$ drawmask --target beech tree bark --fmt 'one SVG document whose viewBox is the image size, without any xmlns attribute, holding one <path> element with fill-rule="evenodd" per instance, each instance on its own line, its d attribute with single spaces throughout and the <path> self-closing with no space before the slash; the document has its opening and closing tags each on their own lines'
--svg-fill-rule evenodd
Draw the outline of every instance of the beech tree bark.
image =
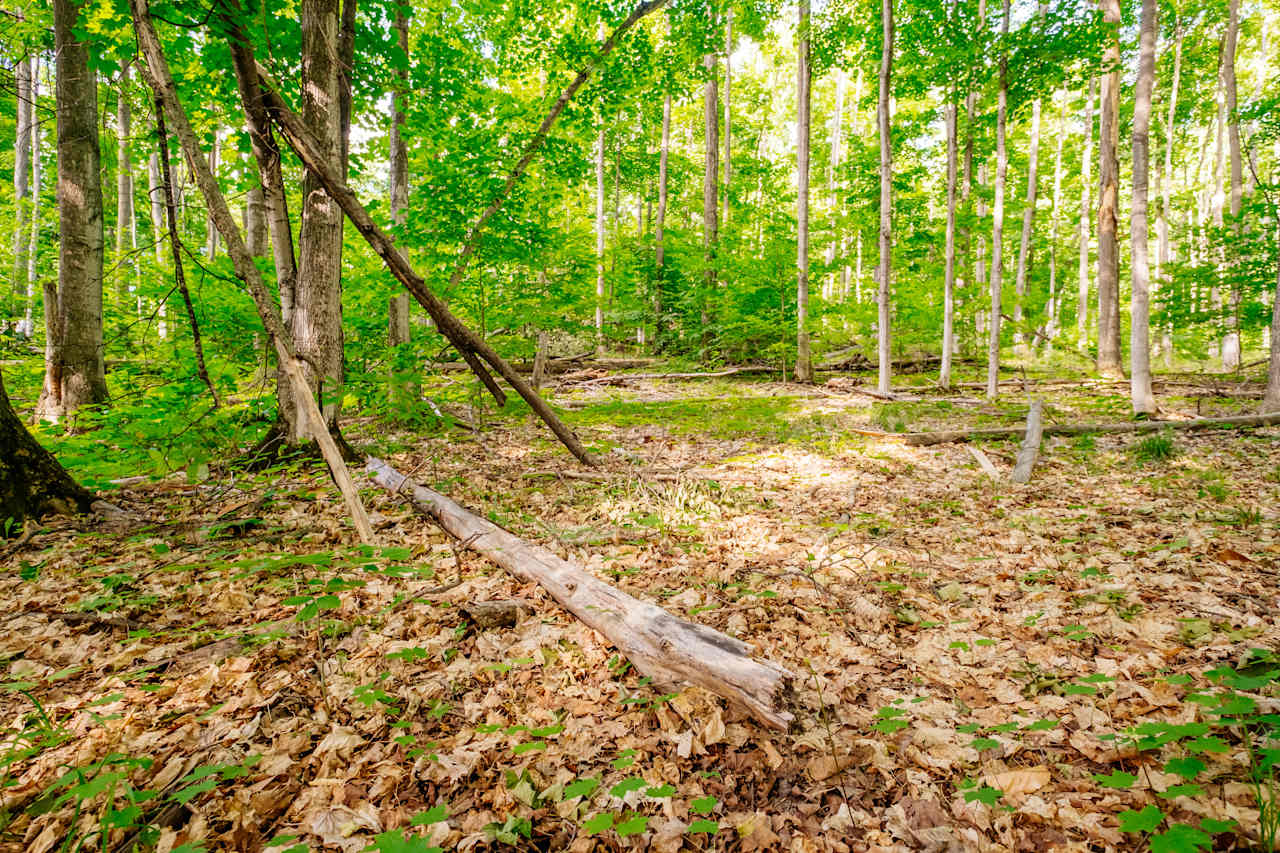
<svg viewBox="0 0 1280 853">
<path fill-rule="evenodd" d="M 206 222 L 206 240 L 204 250 L 205 257 L 212 260 L 217 253 L 219 244 L 218 230 L 211 217 L 207 217 Z M 210 171 L 216 178 L 220 165 L 220 141 L 219 130 L 215 128 L 213 134 L 210 148 L 207 155 Z"/>
<path fill-rule="evenodd" d="M 1233 228 L 1238 236 L 1241 226 L 1239 219 L 1242 203 L 1243 177 L 1238 105 L 1237 80 L 1235 67 L 1239 27 L 1239 0 L 1228 0 L 1228 22 L 1223 46 L 1222 71 L 1227 121 L 1227 132 L 1230 161 L 1229 200 Z M 1241 359 L 1241 347 L 1238 316 L 1241 297 L 1239 290 L 1233 284 L 1228 299 L 1226 315 L 1224 319 L 1226 330 L 1222 345 L 1222 362 L 1224 370 L 1234 370 L 1239 367 Z"/>
<path fill-rule="evenodd" d="M 127 62 L 122 69 L 118 84 L 117 103 L 117 198 L 115 244 L 116 273 L 119 293 L 127 293 L 133 285 L 124 272 L 130 269 L 136 274 L 136 265 L 123 263 L 126 255 L 136 249 L 137 242 L 132 169 L 131 141 L 132 123 L 131 104 L 129 100 L 130 66 Z"/>
<path fill-rule="evenodd" d="M 32 85 L 33 81 L 33 62 L 24 56 L 15 63 L 14 71 L 16 100 L 15 155 L 13 180 L 15 213 L 14 222 L 12 291 L 15 302 L 6 304 L 6 314 L 16 317 L 22 312 L 21 301 L 29 296 L 28 261 L 31 209 L 31 193 L 30 168 L 32 160 L 32 131 L 34 120 Z"/>
<path fill-rule="evenodd" d="M 812 382 L 813 374 L 809 335 L 807 327 L 809 295 L 809 182 L 810 160 L 810 87 L 809 42 L 810 8 L 808 0 L 800 0 L 798 8 L 797 57 L 797 115 L 796 126 L 797 148 L 797 356 L 795 367 L 795 380 L 801 383 Z"/>
<path fill-rule="evenodd" d="M 703 57 L 707 75 L 704 93 L 704 172 L 703 201 L 705 272 L 704 292 L 702 297 L 703 331 L 702 335 L 704 358 L 711 339 L 710 322 L 710 307 L 717 285 L 717 264 L 719 233 L 718 213 L 719 105 L 716 66 L 718 60 L 713 52 Z"/>
<path fill-rule="evenodd" d="M 730 187 L 732 174 L 731 151 L 731 94 L 732 72 L 733 30 L 733 10 L 731 4 L 726 10 L 725 37 L 725 83 L 723 100 L 724 124 L 724 204 L 723 223 L 728 224 L 730 216 Z"/>
<path fill-rule="evenodd" d="M 408 163 L 407 146 L 403 131 L 405 121 L 409 84 L 408 58 L 409 54 L 409 19 L 404 13 L 405 6 L 397 5 L 393 24 L 397 43 L 404 56 L 405 64 L 395 71 L 395 88 L 392 93 L 389 144 L 390 174 L 389 187 L 389 203 L 392 223 L 397 226 L 405 225 L 408 196 Z M 408 342 L 410 338 L 409 311 L 409 294 L 401 293 L 391 297 L 389 308 L 389 343 L 393 346 Z"/>
<path fill-rule="evenodd" d="M 604 308 L 606 288 L 604 255 L 605 251 L 605 165 L 604 161 L 605 143 L 605 130 L 602 122 L 596 141 L 595 171 L 596 183 L 594 232 L 595 236 L 596 276 L 595 301 L 595 313 L 594 317 L 597 355 L 602 357 L 605 353 L 604 332 Z"/>
<path fill-rule="evenodd" d="M 956 220 L 956 196 L 958 147 L 957 130 L 958 107 L 954 92 L 948 92 L 946 110 L 947 185 L 947 204 L 945 240 L 944 300 L 943 335 L 939 384 L 944 389 L 949 389 L 951 382 L 952 360 L 954 349 L 954 308 Z"/>
<path fill-rule="evenodd" d="M 57 63 L 56 99 L 58 154 L 59 268 L 53 316 L 47 308 L 46 315 L 56 330 L 47 346 L 44 386 L 37 409 L 37 416 L 56 421 L 83 405 L 103 402 L 107 400 L 102 325 L 102 303 L 104 240 L 96 74 L 89 68 L 87 44 L 75 38 L 82 4 L 73 0 L 54 0 L 54 22 Z"/>
<path fill-rule="evenodd" d="M 1077 346 L 1082 352 L 1087 349 L 1089 337 L 1090 295 L 1090 247 L 1093 195 L 1091 175 L 1093 128 L 1093 99 L 1096 81 L 1090 77 L 1085 95 L 1084 112 L 1084 145 L 1080 163 L 1081 183 L 1081 206 L 1078 233 L 1079 267 L 1078 272 L 1077 315 Z"/>
<path fill-rule="evenodd" d="M 987 397 L 994 400 L 998 396 L 999 384 L 1000 342 L 1003 275 L 1003 235 L 1004 201 L 1007 170 L 1006 128 L 1007 122 L 1008 75 L 1007 39 L 1010 23 L 1010 0 L 1004 0 L 1001 30 L 1000 80 L 997 99 L 996 151 L 997 161 L 993 203 L 992 252 L 990 283 L 990 311 L 988 337 Z"/>
<path fill-rule="evenodd" d="M 1277 264 L 1276 284 L 1273 299 L 1273 307 L 1270 331 L 1270 345 L 1268 381 L 1261 410 L 1263 413 L 1280 412 L 1280 260 Z"/>
<path fill-rule="evenodd" d="M 21 324 L 21 334 L 29 338 L 34 332 L 33 312 L 34 296 L 38 285 L 37 281 L 41 224 L 41 191 L 42 185 L 41 142 L 42 133 L 40 125 L 35 116 L 35 108 L 39 98 L 40 76 L 40 64 L 37 57 L 32 57 L 30 61 L 31 73 L 31 174 L 30 235 L 27 250 L 27 260 L 25 304 Z"/>
<path fill-rule="evenodd" d="M 11 518 L 18 526 L 13 532 L 21 531 L 21 522 L 28 518 L 37 519 L 46 514 L 66 514 L 89 511 L 94 498 L 90 493 L 74 481 L 53 456 L 36 441 L 16 413 L 7 395 L 0 372 L 0 523 Z"/>
<path fill-rule="evenodd" d="M 1034 220 L 1038 195 L 1038 160 L 1041 124 L 1042 100 L 1038 97 L 1033 101 L 1028 156 L 1027 186 L 1015 280 L 1015 301 L 1013 317 L 1015 347 L 1025 355 L 1027 351 L 1027 343 L 1023 328 L 1024 304 L 1026 299 L 1029 268 L 1031 263 Z M 1047 5 L 1043 1 L 1039 6 L 1038 17 L 1042 23 L 1047 13 Z"/>
<path fill-rule="evenodd" d="M 1119 302 L 1119 251 L 1117 217 L 1119 182 L 1118 148 L 1119 142 L 1120 49 L 1119 32 L 1121 17 L 1119 0 L 1100 0 L 1104 21 L 1108 26 L 1103 63 L 1109 69 L 1102 77 L 1101 112 L 1099 142 L 1099 174 L 1100 194 L 1098 210 L 1098 334 L 1097 371 L 1104 377 L 1122 379 Z"/>
<path fill-rule="evenodd" d="M 1062 297 L 1058 279 L 1057 250 L 1058 229 L 1061 213 L 1061 197 L 1063 174 L 1062 170 L 1064 142 L 1066 135 L 1067 93 L 1064 85 L 1058 91 L 1059 111 L 1056 133 L 1053 185 L 1049 234 L 1049 296 L 1048 315 L 1046 323 L 1046 351 L 1050 350 L 1058 332 Z"/>
<path fill-rule="evenodd" d="M 159 157 L 154 150 L 148 157 L 148 195 L 152 230 L 153 248 L 156 264 L 162 264 L 164 259 L 165 210 L 164 203 L 164 190 L 161 184 Z"/>
<path fill-rule="evenodd" d="M 665 329 L 663 291 L 665 280 L 665 224 L 668 202 L 668 167 L 670 147 L 671 110 L 672 102 L 671 94 L 667 92 L 664 97 L 659 164 L 658 204 L 655 222 L 655 261 L 657 272 L 653 298 L 657 343 L 661 346 Z"/>
<path fill-rule="evenodd" d="M 878 389 L 883 394 L 891 393 L 892 364 L 890 323 L 892 229 L 892 150 L 890 104 L 892 79 L 894 40 L 894 19 L 893 0 L 881 0 L 882 28 L 882 54 L 879 69 L 879 91 L 877 117 L 880 157 L 880 189 L 878 246 L 879 252 L 878 311 Z"/>
<path fill-rule="evenodd" d="M 1155 54 L 1158 29 L 1156 0 L 1142 0 L 1138 75 L 1135 87 L 1132 141 L 1133 183 L 1131 214 L 1131 333 L 1130 346 L 1131 368 L 1131 403 L 1135 415 L 1154 415 L 1157 409 L 1153 393 L 1150 367 L 1149 312 L 1150 287 L 1148 221 L 1148 181 L 1149 137 L 1152 95 L 1155 77 Z"/>
</svg>

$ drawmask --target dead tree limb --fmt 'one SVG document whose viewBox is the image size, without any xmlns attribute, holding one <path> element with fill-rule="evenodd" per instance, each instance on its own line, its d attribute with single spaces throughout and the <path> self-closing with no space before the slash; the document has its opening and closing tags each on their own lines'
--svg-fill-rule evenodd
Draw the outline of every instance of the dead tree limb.
<svg viewBox="0 0 1280 853">
<path fill-rule="evenodd" d="M 1207 418 L 1184 421 L 1163 421 L 1153 420 L 1128 423 L 1096 424 L 1074 424 L 1043 427 L 1043 435 L 1078 435 L 1094 433 L 1109 434 L 1125 434 L 1155 432 L 1163 430 L 1190 431 L 1264 427 L 1280 424 L 1280 413 L 1273 414 L 1216 418 Z M 988 438 L 995 439 L 1016 437 L 1025 433 L 1023 427 L 1001 427 L 929 432 L 906 433 L 896 436 L 910 446 L 927 446 Z M 885 437 L 895 437 L 890 434 Z"/>
<path fill-rule="evenodd" d="M 365 468 L 383 489 L 410 497 L 416 506 L 434 518 L 447 533 L 522 580 L 537 583 L 577 618 L 607 638 L 634 664 L 639 672 L 665 685 L 694 683 L 743 707 L 759 722 L 773 729 L 786 730 L 795 717 L 784 706 L 793 675 L 778 664 L 752 659 L 750 645 L 694 622 L 686 621 L 653 604 L 632 597 L 542 547 L 527 542 L 467 510 L 445 496 L 413 483 L 384 461 L 370 457 Z"/>
<path fill-rule="evenodd" d="M 183 106 L 149 12 L 148 0 L 130 0 L 130 7 L 140 50 L 145 60 L 139 67 L 155 96 L 163 105 L 205 200 L 211 218 L 222 236 L 237 275 L 246 285 L 261 320 L 276 349 L 279 362 L 292 386 L 309 430 L 320 448 L 343 498 L 361 540 L 370 544 L 374 539 L 373 530 L 349 471 L 319 409 L 305 376 L 291 336 L 284 327 L 279 313 L 247 248 L 218 184 L 200 147 Z"/>
</svg>

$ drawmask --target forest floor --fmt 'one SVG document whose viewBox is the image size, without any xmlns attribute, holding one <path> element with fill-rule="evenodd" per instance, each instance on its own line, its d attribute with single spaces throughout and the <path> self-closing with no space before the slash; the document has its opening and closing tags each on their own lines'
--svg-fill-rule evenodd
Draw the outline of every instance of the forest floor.
<svg viewBox="0 0 1280 853">
<path fill-rule="evenodd" d="M 0 708 L 5 851 L 176 849 L 407 851 L 442 849 L 1005 850 L 1262 849 L 1250 755 L 1268 757 L 1235 720 L 1280 708 L 1258 667 L 1280 651 L 1280 428 L 1209 434 L 1048 438 L 1029 486 L 1006 481 L 1017 441 L 981 444 L 1003 477 L 989 479 L 963 444 L 916 448 L 864 432 L 1020 423 L 1027 398 L 1017 386 L 997 405 L 921 390 L 918 402 L 883 402 L 832 387 L 737 381 L 598 383 L 564 380 L 552 397 L 605 461 L 603 472 L 580 469 L 527 414 L 489 418 L 484 430 L 413 435 L 376 422 L 352 423 L 347 437 L 424 483 L 642 598 L 742 639 L 796 675 L 796 727 L 788 734 L 766 731 L 701 689 L 662 694 L 542 591 L 463 551 L 400 499 L 368 486 L 365 499 L 378 520 L 379 547 L 356 547 L 340 501 L 321 469 L 285 466 L 257 475 L 215 467 L 201 484 L 178 477 L 123 486 L 107 497 L 152 522 L 116 528 L 54 521 L 18 548 L 1 549 Z M 1126 420 L 1124 387 L 1043 389 L 1049 423 Z M 1170 386 L 1160 400 L 1175 411 L 1234 415 L 1257 403 Z M 477 628 L 464 604 L 519 598 L 529 605 L 513 627 Z"/>
</svg>

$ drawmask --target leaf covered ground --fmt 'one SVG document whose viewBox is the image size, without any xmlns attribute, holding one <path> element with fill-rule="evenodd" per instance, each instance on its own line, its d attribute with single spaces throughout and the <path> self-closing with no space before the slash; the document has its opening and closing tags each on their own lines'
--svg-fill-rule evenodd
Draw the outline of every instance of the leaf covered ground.
<svg viewBox="0 0 1280 853">
<path fill-rule="evenodd" d="M 150 522 L 111 527 L 56 521 L 3 555 L 0 719 L 5 729 L 2 849 L 317 850 L 808 850 L 1257 849 L 1264 839 L 1250 761 L 1267 760 L 1258 727 L 1232 721 L 1278 711 L 1267 678 L 1248 679 L 1280 650 L 1280 431 L 1049 439 L 1029 487 L 989 480 L 962 444 L 915 448 L 865 432 L 1017 423 L 1026 406 L 1019 389 L 997 406 L 920 390 L 920 401 L 885 403 L 839 389 L 762 383 L 603 383 L 566 379 L 554 398 L 606 461 L 602 471 L 582 470 L 527 416 L 499 418 L 482 430 L 413 435 L 374 422 L 348 428 L 353 442 L 388 456 L 400 470 L 637 595 L 744 640 L 795 674 L 795 730 L 769 733 L 705 691 L 651 684 L 544 593 L 462 550 L 397 497 L 366 488 L 381 544 L 356 547 L 337 495 L 314 465 L 286 466 L 258 475 L 217 467 L 199 484 L 181 477 L 122 486 L 109 497 Z M 1122 420 L 1126 401 L 1106 388 L 1046 390 L 1048 422 Z M 1170 388 L 1170 409 L 1220 415 L 1247 410 L 1251 401 Z M 515 625 L 478 627 L 466 605 L 494 599 L 521 603 Z M 1012 465 L 1017 443 L 980 446 L 1003 473 Z"/>
</svg>

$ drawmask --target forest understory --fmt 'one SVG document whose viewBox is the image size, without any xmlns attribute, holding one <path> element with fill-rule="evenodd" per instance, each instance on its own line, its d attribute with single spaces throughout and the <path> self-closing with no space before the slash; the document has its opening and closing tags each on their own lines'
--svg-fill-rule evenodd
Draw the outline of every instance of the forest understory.
<svg viewBox="0 0 1280 853">
<path fill-rule="evenodd" d="M 604 462 L 597 470 L 577 467 L 528 412 L 423 435 L 368 418 L 347 424 L 346 437 L 426 485 L 640 598 L 741 639 L 795 675 L 792 731 L 769 732 L 709 692 L 647 683 L 601 638 L 545 594 L 460 547 L 398 496 L 360 480 L 380 544 L 357 547 L 342 503 L 319 463 L 284 465 L 257 475 L 213 464 L 205 480 L 135 478 L 103 495 L 145 521 L 100 524 L 56 519 L 3 547 L 0 717 L 9 727 L 4 749 L 2 850 L 128 849 L 136 842 L 240 850 L 700 850 L 1128 850 L 1258 850 L 1275 812 L 1274 790 L 1254 787 L 1251 762 L 1276 760 L 1248 738 L 1280 710 L 1259 675 L 1279 651 L 1280 429 L 1047 438 L 1029 485 L 1008 482 L 1018 440 L 914 447 L 881 432 L 1021 424 L 1029 395 L 1045 399 L 1045 423 L 1117 422 L 1129 417 L 1126 387 L 1064 385 L 1032 377 L 996 404 L 938 391 L 924 374 L 907 378 L 909 399 L 885 402 L 857 392 L 866 376 L 811 387 L 729 377 L 700 381 L 622 380 L 578 373 L 562 376 L 551 397 Z M 1160 376 L 1165 410 L 1210 416 L 1256 411 L 1249 386 L 1223 377 Z M 982 471 L 973 449 L 995 465 L 997 479 Z M 477 602 L 516 602 L 497 614 Z"/>
</svg>

